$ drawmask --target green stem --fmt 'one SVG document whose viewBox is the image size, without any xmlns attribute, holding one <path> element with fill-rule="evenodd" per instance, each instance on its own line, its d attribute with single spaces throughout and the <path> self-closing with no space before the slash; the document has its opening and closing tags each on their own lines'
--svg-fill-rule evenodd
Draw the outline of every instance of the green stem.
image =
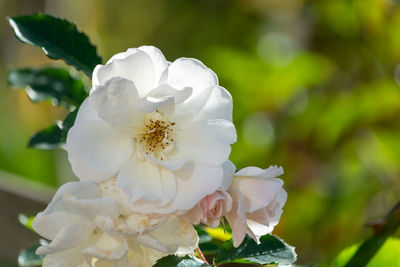
<svg viewBox="0 0 400 267">
<path fill-rule="evenodd" d="M 367 240 L 359 247 L 357 251 L 353 256 L 347 263 L 344 267 L 352 267 L 356 266 L 359 267 L 366 266 L 367 264 L 374 256 L 385 242 L 389 236 L 393 235 L 397 229 L 400 225 L 400 201 L 386 216 L 383 224 L 379 227 L 371 238 Z"/>
</svg>

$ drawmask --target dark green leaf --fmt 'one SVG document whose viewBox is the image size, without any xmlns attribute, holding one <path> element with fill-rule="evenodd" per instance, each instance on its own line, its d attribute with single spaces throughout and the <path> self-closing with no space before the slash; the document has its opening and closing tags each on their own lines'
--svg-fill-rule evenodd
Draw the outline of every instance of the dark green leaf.
<svg viewBox="0 0 400 267">
<path fill-rule="evenodd" d="M 29 216 L 25 214 L 20 214 L 18 218 L 20 223 L 26 227 L 27 228 L 33 231 L 34 231 L 33 226 L 32 228 L 32 223 L 35 217 L 36 216 Z"/>
<path fill-rule="evenodd" d="M 24 87 L 31 100 L 36 102 L 51 99 L 55 105 L 71 106 L 79 106 L 88 95 L 85 90 L 83 82 L 72 77 L 67 70 L 58 68 L 48 68 L 38 69 L 25 68 L 13 70 L 8 77 L 9 84 L 15 87 Z"/>
<path fill-rule="evenodd" d="M 75 110 L 69 113 L 62 123 L 62 140 L 65 141 L 69 130 L 74 124 L 78 112 L 78 108 L 75 109 Z"/>
<path fill-rule="evenodd" d="M 36 243 L 28 248 L 21 251 L 18 257 L 18 265 L 21 267 L 37 267 L 42 266 L 44 255 L 36 255 L 36 249 L 43 244 L 41 243 L 46 241 L 42 241 L 37 243 Z"/>
<path fill-rule="evenodd" d="M 28 143 L 28 147 L 32 147 L 32 148 L 48 150 L 57 148 L 64 145 L 69 130 L 73 125 L 77 115 L 78 109 L 73 110 L 75 111 L 70 112 L 64 120 L 63 122 L 59 121 L 58 123 L 51 125 L 43 130 L 33 135 Z"/>
<path fill-rule="evenodd" d="M 60 147 L 63 143 L 62 139 L 63 133 L 63 132 L 59 125 L 55 124 L 54 124 L 35 134 L 31 137 L 28 143 L 28 147 L 30 147 L 40 149 L 54 149 Z"/>
<path fill-rule="evenodd" d="M 211 236 L 200 226 L 195 226 L 195 228 L 199 237 L 199 247 L 204 255 L 207 255 L 214 254 L 223 243 L 222 241 L 216 239 Z"/>
<path fill-rule="evenodd" d="M 263 265 L 275 263 L 282 264 L 290 264 L 296 262 L 296 254 L 293 247 L 290 246 L 280 239 L 272 235 L 261 236 L 259 245 L 251 238 L 247 235 L 245 239 L 238 248 L 234 248 L 231 240 L 225 243 L 217 252 L 214 261 L 216 264 L 229 263 L 250 263 Z"/>
<path fill-rule="evenodd" d="M 205 263 L 199 259 L 194 257 L 188 256 L 184 257 L 180 257 L 173 255 L 169 255 L 158 260 L 154 267 L 203 267 L 212 266 Z"/>
<path fill-rule="evenodd" d="M 36 15 L 23 16 L 8 18 L 10 24 L 13 28 L 18 39 L 21 41 L 32 45 L 41 47 L 47 56 L 53 59 L 63 59 L 66 63 L 71 65 L 78 69 L 84 71 L 90 78 L 94 68 L 97 64 L 101 64 L 101 59 L 97 54 L 95 46 L 91 44 L 88 37 L 84 34 L 78 31 L 75 25 L 66 20 L 43 14 L 34 14 Z"/>
</svg>

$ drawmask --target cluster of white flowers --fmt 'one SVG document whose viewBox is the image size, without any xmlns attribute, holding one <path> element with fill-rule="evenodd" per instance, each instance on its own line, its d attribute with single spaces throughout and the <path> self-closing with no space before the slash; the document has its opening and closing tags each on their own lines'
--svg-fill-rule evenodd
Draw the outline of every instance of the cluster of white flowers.
<svg viewBox="0 0 400 267">
<path fill-rule="evenodd" d="M 231 227 L 234 245 L 239 246 L 247 233 L 257 241 L 261 235 L 270 233 L 279 220 L 287 195 L 278 176 L 283 173 L 282 168 L 270 167 L 264 170 L 254 167 L 245 168 L 235 173 L 235 167 L 229 160 L 231 145 L 236 142 L 236 131 L 232 121 L 232 98 L 227 90 L 218 85 L 217 75 L 196 59 L 181 58 L 169 63 L 156 47 L 142 46 L 115 55 L 104 65 L 98 65 L 93 72 L 93 86 L 89 96 L 80 107 L 74 126 L 70 130 L 67 137 L 66 148 L 73 171 L 80 180 L 61 186 L 48 207 L 35 218 L 33 225 L 38 233 L 52 242 L 39 248 L 36 253 L 46 255 L 43 266 L 62 267 L 92 266 L 96 267 L 111 266 L 152 266 L 156 260 L 169 254 L 185 255 L 192 254 L 198 243 L 198 237 L 193 225 L 201 223 L 216 228 L 224 215 Z"/>
</svg>

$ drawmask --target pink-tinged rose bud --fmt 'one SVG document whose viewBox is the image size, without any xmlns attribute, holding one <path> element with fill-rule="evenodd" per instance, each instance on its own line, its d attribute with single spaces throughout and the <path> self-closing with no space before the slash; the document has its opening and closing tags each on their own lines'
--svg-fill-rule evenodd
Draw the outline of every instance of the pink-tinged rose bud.
<svg viewBox="0 0 400 267">
<path fill-rule="evenodd" d="M 232 208 L 230 212 L 225 215 L 232 229 L 232 237 L 235 248 L 239 246 L 245 238 L 246 232 L 258 243 L 261 236 L 271 232 L 278 223 L 282 212 L 282 208 L 287 200 L 287 193 L 282 187 L 284 182 L 280 179 L 274 178 L 284 173 L 281 167 L 272 166 L 265 170 L 254 167 L 248 167 L 236 172 L 231 186 L 228 191 L 232 198 Z"/>
<path fill-rule="evenodd" d="M 220 222 L 220 218 L 226 214 L 231 210 L 232 206 L 232 198 L 227 192 L 223 191 L 217 191 L 205 197 L 199 202 L 188 212 L 182 217 L 191 223 L 196 224 L 202 223 L 216 229 Z"/>
</svg>

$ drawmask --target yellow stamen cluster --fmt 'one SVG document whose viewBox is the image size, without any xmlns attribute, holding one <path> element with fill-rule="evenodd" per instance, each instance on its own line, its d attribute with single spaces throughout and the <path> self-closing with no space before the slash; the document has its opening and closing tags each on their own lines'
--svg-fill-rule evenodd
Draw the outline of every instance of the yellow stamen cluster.
<svg viewBox="0 0 400 267">
<path fill-rule="evenodd" d="M 161 160 L 164 160 L 163 153 L 169 149 L 174 140 L 173 137 L 173 130 L 175 123 L 168 121 L 163 118 L 153 118 L 147 120 L 143 129 L 140 135 L 136 138 L 136 142 L 140 145 L 142 151 L 146 154 L 152 154 Z"/>
</svg>

